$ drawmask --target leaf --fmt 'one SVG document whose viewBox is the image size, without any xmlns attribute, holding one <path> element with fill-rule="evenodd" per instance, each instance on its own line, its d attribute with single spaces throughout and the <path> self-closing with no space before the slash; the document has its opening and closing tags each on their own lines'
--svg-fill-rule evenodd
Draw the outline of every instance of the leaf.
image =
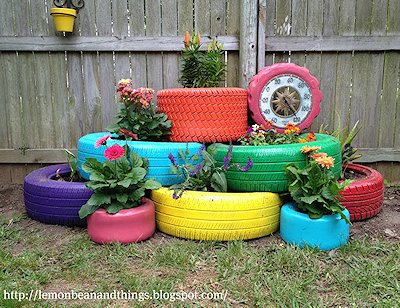
<svg viewBox="0 0 400 308">
<path fill-rule="evenodd" d="M 90 198 L 87 202 L 87 204 L 101 206 L 105 204 L 110 204 L 111 202 L 111 196 L 106 194 L 95 192 Z"/>
<path fill-rule="evenodd" d="M 308 204 L 312 204 L 313 202 L 317 201 L 320 196 L 316 195 L 312 196 L 305 196 L 300 198 L 301 201 Z"/>
<path fill-rule="evenodd" d="M 215 161 L 212 155 L 206 151 L 203 151 L 202 154 L 202 156 L 205 162 L 210 164 L 213 165 L 214 165 Z"/>
<path fill-rule="evenodd" d="M 133 168 L 136 167 L 142 167 L 143 165 L 143 161 L 140 155 L 135 152 L 131 152 L 130 155 L 130 160 Z"/>
<path fill-rule="evenodd" d="M 129 172 L 131 168 L 130 164 L 128 160 L 124 155 L 116 160 L 117 169 L 117 173 L 120 175 L 121 173 L 124 174 Z"/>
<path fill-rule="evenodd" d="M 147 173 L 146 169 L 145 169 L 141 167 L 134 167 L 136 168 L 132 168 L 132 170 L 130 174 L 130 178 L 132 179 L 132 183 L 130 184 L 135 184 L 137 183 L 145 177 Z"/>
<path fill-rule="evenodd" d="M 143 186 L 146 189 L 152 190 L 156 190 L 162 187 L 162 185 L 157 181 L 153 179 L 147 179 Z"/>
<path fill-rule="evenodd" d="M 96 211 L 99 207 L 98 205 L 90 204 L 88 204 L 88 202 L 82 206 L 79 211 L 79 217 L 82 219 L 86 217 Z"/>
<path fill-rule="evenodd" d="M 95 190 L 107 187 L 109 187 L 109 184 L 107 183 L 92 181 L 90 181 L 85 183 L 86 187 L 90 189 L 95 191 Z"/>
<path fill-rule="evenodd" d="M 97 159 L 93 158 L 86 158 L 86 161 L 82 164 L 82 168 L 85 172 L 89 173 L 93 172 L 97 172 L 102 173 L 103 169 L 103 166 Z"/>
<path fill-rule="evenodd" d="M 105 179 L 104 175 L 96 171 L 92 171 L 94 172 L 91 172 L 89 177 L 91 181 L 93 181 L 104 182 L 105 180 Z"/>
<path fill-rule="evenodd" d="M 211 186 L 215 191 L 222 192 L 226 192 L 227 190 L 227 182 L 226 177 L 224 173 L 214 172 L 211 178 Z"/>
<path fill-rule="evenodd" d="M 128 201 L 129 195 L 125 193 L 126 194 L 121 193 L 117 193 L 116 196 L 116 198 L 118 201 L 119 202 L 123 204 L 124 204 Z"/>
<path fill-rule="evenodd" d="M 126 178 L 118 182 L 117 183 L 117 184 L 126 188 L 127 188 L 131 185 L 132 181 L 132 179 L 130 178 Z"/>
<path fill-rule="evenodd" d="M 118 212 L 122 209 L 124 208 L 123 204 L 117 201 L 113 201 L 112 203 L 104 207 L 107 213 L 112 214 L 114 214 Z"/>
<path fill-rule="evenodd" d="M 141 200 L 141 199 L 145 194 L 145 188 L 142 187 L 134 191 L 129 194 L 129 200 L 133 202 Z"/>
</svg>

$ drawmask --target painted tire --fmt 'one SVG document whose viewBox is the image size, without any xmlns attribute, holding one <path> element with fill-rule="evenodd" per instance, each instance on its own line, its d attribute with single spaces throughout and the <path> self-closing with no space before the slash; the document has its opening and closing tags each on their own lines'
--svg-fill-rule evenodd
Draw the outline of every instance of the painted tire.
<svg viewBox="0 0 400 308">
<path fill-rule="evenodd" d="M 341 150 L 339 141 L 330 135 L 316 134 L 316 141 L 309 143 L 302 143 L 278 145 L 258 146 L 233 146 L 232 157 L 232 163 L 246 164 L 249 157 L 253 160 L 253 168 L 247 172 L 238 171 L 233 168 L 227 171 L 226 176 L 229 190 L 236 191 L 255 191 L 286 192 L 288 189 L 288 183 L 285 171 L 285 166 L 290 163 L 296 163 L 300 167 L 305 167 L 305 156 L 301 152 L 301 148 L 305 145 L 321 147 L 321 151 L 326 153 L 335 159 L 335 166 L 331 169 L 338 179 L 341 172 Z M 217 149 L 214 157 L 219 165 L 223 165 L 223 160 L 228 150 L 229 145 L 217 144 Z"/>
<path fill-rule="evenodd" d="M 248 102 L 251 116 L 256 123 L 267 125 L 266 121 L 262 115 L 262 111 L 260 109 L 260 97 L 265 85 L 270 79 L 280 75 L 287 75 L 293 74 L 298 76 L 306 82 L 310 88 L 312 96 L 312 105 L 306 119 L 302 122 L 296 125 L 302 130 L 311 126 L 313 121 L 320 111 L 320 103 L 322 99 L 322 93 L 319 89 L 319 84 L 317 79 L 309 73 L 309 69 L 290 63 L 278 63 L 273 65 L 265 67 L 256 75 L 251 80 L 249 84 L 248 95 Z M 277 131 L 282 133 L 285 129 L 276 127 Z"/>
<path fill-rule="evenodd" d="M 355 180 L 348 186 L 345 189 L 341 194 L 344 198 L 340 200 L 342 205 L 348 209 L 350 213 L 350 221 L 356 221 L 363 220 L 375 216 L 381 211 L 384 197 L 384 179 L 380 173 L 372 168 L 356 164 L 348 164 L 346 168 L 356 173 L 364 175 L 365 178 Z"/>
<path fill-rule="evenodd" d="M 196 153 L 202 145 L 199 143 L 182 143 L 160 142 L 136 141 L 128 141 L 128 144 L 131 150 L 137 152 L 140 156 L 149 160 L 149 166 L 146 178 L 154 178 L 164 186 L 168 186 L 182 182 L 182 179 L 176 175 L 170 173 L 170 167 L 171 163 L 167 156 L 171 153 L 177 158 L 178 163 L 183 163 L 179 158 L 179 149 L 185 151 L 187 146 L 191 156 Z M 97 139 L 108 134 L 107 132 L 100 132 L 86 135 L 80 138 L 78 142 L 78 168 L 82 177 L 88 180 L 90 176 L 90 174 L 83 171 L 82 165 L 86 160 L 86 158 L 95 158 L 101 162 L 105 162 L 104 152 L 107 147 L 103 145 L 96 149 L 94 145 Z M 125 145 L 125 140 L 120 140 L 108 139 L 108 146 L 115 144 L 123 146 Z"/>
<path fill-rule="evenodd" d="M 117 242 L 125 244 L 143 241 L 151 237 L 155 231 L 155 212 L 154 203 L 149 199 L 143 197 L 141 206 L 130 209 L 124 209 L 115 214 L 108 214 L 104 209 L 100 209 L 88 216 L 87 221 L 89 237 L 95 242 L 101 244 L 105 244 Z"/>
<path fill-rule="evenodd" d="M 259 238 L 277 231 L 279 227 L 279 213 L 282 202 L 278 194 L 268 193 L 225 193 L 190 191 L 185 191 L 182 197 L 177 200 L 172 198 L 173 191 L 163 188 L 151 192 L 151 198 L 154 202 L 156 209 L 156 221 L 158 229 L 163 232 L 177 237 L 198 240 L 217 240 L 221 241 Z"/>
<path fill-rule="evenodd" d="M 79 219 L 79 211 L 82 205 L 85 204 L 93 192 L 87 188 L 84 183 L 78 182 L 66 182 L 53 180 L 59 168 L 61 174 L 68 174 L 71 170 L 67 164 L 59 164 L 41 168 L 32 172 L 24 178 L 24 196 L 25 208 L 28 216 L 35 220 L 49 224 L 55 224 L 71 226 L 86 226 L 86 219 Z"/>
<path fill-rule="evenodd" d="M 175 141 L 187 142 L 191 141 L 200 142 L 223 142 L 233 140 L 237 140 L 245 131 L 247 127 L 247 90 L 240 88 L 178 88 L 161 90 L 157 92 L 157 102 L 159 110 L 167 114 L 169 119 L 172 120 L 172 126 L 170 140 Z"/>
<path fill-rule="evenodd" d="M 281 210 L 280 227 L 280 235 L 282 240 L 289 244 L 293 244 L 303 248 L 307 246 L 317 248 L 321 250 L 330 250 L 335 249 L 346 244 L 349 238 L 349 234 L 350 226 L 345 220 L 341 218 L 339 214 L 331 215 L 325 215 L 318 219 L 313 219 L 309 218 L 308 214 L 298 212 L 295 203 L 291 202 L 283 205 Z M 347 210 L 343 210 L 348 219 L 350 215 Z"/>
</svg>

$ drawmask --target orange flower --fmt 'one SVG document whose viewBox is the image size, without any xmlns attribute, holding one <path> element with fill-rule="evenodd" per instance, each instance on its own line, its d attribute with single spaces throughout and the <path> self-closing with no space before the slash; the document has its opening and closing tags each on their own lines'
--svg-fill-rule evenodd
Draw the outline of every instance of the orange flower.
<svg viewBox="0 0 400 308">
<path fill-rule="evenodd" d="M 305 139 L 301 138 L 300 140 L 299 138 L 299 143 L 305 143 L 308 141 Z"/>
<path fill-rule="evenodd" d="M 321 147 L 314 146 L 314 147 L 307 146 L 303 146 L 301 150 L 302 153 L 306 154 L 319 150 L 321 150 Z"/>
<path fill-rule="evenodd" d="M 259 130 L 265 130 L 265 128 L 263 124 L 259 125 Z"/>
<path fill-rule="evenodd" d="M 327 153 L 322 152 L 320 153 L 316 153 L 311 155 L 310 157 L 314 159 L 320 158 L 327 157 Z"/>
<path fill-rule="evenodd" d="M 288 133 L 298 133 L 300 131 L 299 127 L 298 127 L 291 123 L 287 123 L 286 126 L 285 134 L 286 132 L 287 131 L 291 131 Z"/>
<path fill-rule="evenodd" d="M 266 121 L 267 128 L 268 127 L 273 127 L 273 123 L 270 121 Z"/>
<path fill-rule="evenodd" d="M 285 131 L 284 129 L 284 134 L 290 134 L 292 131 L 290 129 L 286 129 Z"/>
<path fill-rule="evenodd" d="M 186 31 L 184 38 L 184 45 L 187 49 L 189 47 L 190 41 L 190 35 L 188 31 Z"/>
<path fill-rule="evenodd" d="M 316 164 L 317 163 L 324 168 L 330 169 L 329 168 L 334 166 L 334 158 L 333 158 L 329 156 L 324 156 L 326 157 L 319 157 L 315 159 Z"/>
<path fill-rule="evenodd" d="M 311 131 L 306 137 L 307 142 L 312 142 L 316 140 L 315 135 L 313 131 Z"/>
</svg>

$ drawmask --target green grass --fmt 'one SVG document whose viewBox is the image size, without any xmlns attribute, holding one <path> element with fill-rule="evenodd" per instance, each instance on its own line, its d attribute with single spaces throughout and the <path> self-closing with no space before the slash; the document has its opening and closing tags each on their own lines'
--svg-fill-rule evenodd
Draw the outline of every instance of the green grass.
<svg viewBox="0 0 400 308">
<path fill-rule="evenodd" d="M 286 245 L 277 238 L 269 243 L 253 241 L 238 241 L 225 243 L 189 241 L 160 236 L 140 244 L 126 245 L 97 245 L 89 240 L 85 231 L 73 230 L 70 240 L 60 245 L 50 245 L 56 236 L 34 228 L 20 227 L 26 217 L 13 217 L 13 222 L 2 221 L 0 225 L 0 307 L 95 307 L 114 306 L 128 307 L 133 305 L 145 307 L 166 305 L 172 307 L 187 307 L 191 304 L 202 306 L 234 307 L 240 305 L 252 307 L 344 307 L 396 307 L 400 301 L 400 242 L 382 238 L 364 238 L 357 240 L 334 252 L 321 252 L 311 249 L 300 249 Z M 166 292 L 186 291 L 209 292 L 227 292 L 227 301 L 170 302 L 165 300 L 137 301 L 130 302 L 114 300 L 90 301 L 58 301 L 44 300 L 33 302 L 2 299 L 4 290 L 28 293 L 33 290 L 66 292 L 70 290 L 92 292 L 110 292 L 118 290 L 152 293 L 154 289 Z"/>
</svg>

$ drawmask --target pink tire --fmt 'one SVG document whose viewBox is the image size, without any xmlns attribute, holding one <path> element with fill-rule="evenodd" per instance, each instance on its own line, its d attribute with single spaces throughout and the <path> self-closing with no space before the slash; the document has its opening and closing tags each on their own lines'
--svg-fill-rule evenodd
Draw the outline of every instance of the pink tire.
<svg viewBox="0 0 400 308">
<path fill-rule="evenodd" d="M 155 209 L 153 201 L 143 197 L 141 206 L 130 209 L 124 209 L 115 214 L 109 214 L 103 209 L 99 209 L 87 217 L 87 226 L 89 237 L 95 242 L 101 244 L 106 244 L 118 242 L 124 244 L 140 242 L 149 238 L 155 233 Z"/>
<path fill-rule="evenodd" d="M 309 70 L 303 67 L 290 63 L 278 63 L 273 65 L 264 67 L 260 72 L 251 79 L 248 89 L 248 103 L 251 116 L 256 123 L 266 125 L 267 123 L 262 114 L 260 106 L 260 97 L 265 85 L 267 84 L 270 79 L 280 75 L 290 75 L 292 74 L 301 78 L 308 84 L 312 95 L 312 102 L 311 107 L 305 119 L 300 123 L 294 123 L 302 130 L 311 126 L 313 121 L 320 111 L 320 103 L 322 99 L 322 93 L 319 88 L 319 84 L 317 79 L 309 73 Z M 283 133 L 285 128 L 275 127 L 278 132 Z"/>
</svg>

